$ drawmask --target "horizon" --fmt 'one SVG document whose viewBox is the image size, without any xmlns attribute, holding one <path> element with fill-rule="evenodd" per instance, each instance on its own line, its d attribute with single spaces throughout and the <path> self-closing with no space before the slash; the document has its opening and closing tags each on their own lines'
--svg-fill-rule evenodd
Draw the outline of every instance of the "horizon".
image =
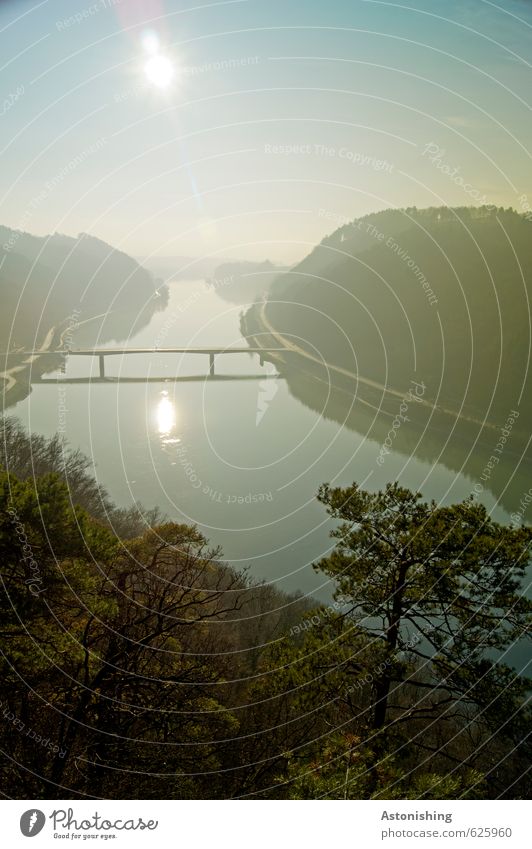
<svg viewBox="0 0 532 849">
<path fill-rule="evenodd" d="M 498 209 L 504 212 L 512 212 L 527 220 L 532 220 L 532 210 L 526 209 L 521 211 L 512 206 L 504 207 L 497 207 L 491 204 L 485 204 L 478 206 L 459 206 L 451 207 L 446 205 L 427 207 L 389 207 L 376 210 L 353 219 L 346 220 L 341 216 L 337 216 L 337 221 L 335 226 L 325 232 L 320 243 L 344 227 L 352 225 L 367 218 L 388 212 L 407 212 L 414 209 L 418 212 L 425 212 L 435 209 L 444 209 L 453 212 L 461 210 L 467 210 Z M 206 261 L 217 262 L 219 265 L 246 262 L 257 264 L 271 261 L 269 255 L 257 256 L 252 259 L 235 256 L 218 256 L 214 253 L 206 253 L 199 256 L 180 254 L 159 254 L 155 253 L 148 255 L 133 253 L 129 255 L 140 265 L 146 264 L 147 268 L 152 260 L 159 263 L 164 261 L 183 260 L 201 263 Z M 107 244 L 115 250 L 124 253 L 128 253 L 115 247 L 102 237 L 92 233 L 80 232 L 75 234 L 62 231 L 41 234 L 28 231 L 18 230 L 0 222 L 0 226 L 22 234 L 46 239 L 58 236 L 73 239 L 78 239 L 83 236 L 88 236 Z M 284 267 L 281 263 L 272 263 L 274 269 L 291 268 L 299 264 L 308 254 L 304 254 L 284 263 Z"/>
</svg>

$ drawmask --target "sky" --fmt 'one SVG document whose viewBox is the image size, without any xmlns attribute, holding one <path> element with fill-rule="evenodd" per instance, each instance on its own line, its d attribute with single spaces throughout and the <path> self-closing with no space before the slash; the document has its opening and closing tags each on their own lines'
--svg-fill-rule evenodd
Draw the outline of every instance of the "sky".
<svg viewBox="0 0 532 849">
<path fill-rule="evenodd" d="M 38 234 L 88 232 L 137 257 L 212 256 L 294 263 L 342 222 L 388 207 L 495 204 L 527 212 L 532 206 L 532 0 L 410 0 L 403 3 L 372 0 L 234 0 L 227 2 L 183 0 L 0 0 L 0 224 Z"/>
</svg>

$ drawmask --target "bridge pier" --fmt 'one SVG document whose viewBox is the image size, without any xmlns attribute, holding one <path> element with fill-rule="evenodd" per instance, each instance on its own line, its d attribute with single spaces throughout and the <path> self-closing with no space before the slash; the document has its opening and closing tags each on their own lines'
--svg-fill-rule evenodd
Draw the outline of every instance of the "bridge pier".
<svg viewBox="0 0 532 849">
<path fill-rule="evenodd" d="M 101 379 L 105 378 L 104 357 L 104 355 L 100 354 L 99 357 L 99 376 Z"/>
<path fill-rule="evenodd" d="M 210 376 L 214 376 L 215 374 L 215 357 L 214 353 L 210 353 L 209 356 L 209 370 Z"/>
</svg>

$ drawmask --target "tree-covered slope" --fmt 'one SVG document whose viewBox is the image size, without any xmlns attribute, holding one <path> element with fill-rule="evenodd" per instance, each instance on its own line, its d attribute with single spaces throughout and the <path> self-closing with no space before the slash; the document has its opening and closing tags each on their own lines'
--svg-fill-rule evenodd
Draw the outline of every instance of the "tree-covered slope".
<svg viewBox="0 0 532 849">
<path fill-rule="evenodd" d="M 313 608 L 311 599 L 285 595 L 272 584 L 255 584 L 227 564 L 196 527 L 163 520 L 137 509 L 117 511 L 89 477 L 82 456 L 67 450 L 61 467 L 57 441 L 30 437 L 8 421 L 4 456 L 0 456 L 0 672 L 2 676 L 0 778 L 13 799 L 139 798 L 394 799 L 526 798 L 530 716 L 526 698 L 531 684 L 506 663 L 506 650 L 530 628 L 530 607 L 521 590 L 532 539 L 531 529 L 499 525 L 482 506 L 469 501 L 443 507 L 395 484 L 375 493 L 353 484 L 345 490 L 322 485 L 318 496 L 335 523 L 333 548 L 315 567 L 334 588 L 335 606 Z M 32 450 L 37 449 L 38 472 L 29 473 Z"/>
<path fill-rule="evenodd" d="M 532 395 L 527 391 L 530 338 L 530 291 L 532 287 L 532 222 L 515 211 L 489 208 L 458 208 L 389 210 L 356 220 L 324 239 L 304 261 L 274 282 L 263 315 L 275 329 L 324 360 L 398 390 L 406 389 L 412 377 L 426 384 L 426 399 L 503 425 L 512 410 L 520 411 L 519 427 L 526 430 Z M 255 316 L 263 308 L 255 306 Z"/>
<path fill-rule="evenodd" d="M 0 317 L 0 338 L 10 347 L 33 347 L 42 341 L 50 327 L 65 321 L 74 311 L 80 322 L 94 316 L 120 310 L 139 313 L 153 301 L 156 285 L 152 275 L 130 257 L 105 242 L 82 233 L 76 238 L 55 234 L 50 236 L 38 237 L 1 226 L 0 231 L 0 289 L 3 307 Z"/>
</svg>

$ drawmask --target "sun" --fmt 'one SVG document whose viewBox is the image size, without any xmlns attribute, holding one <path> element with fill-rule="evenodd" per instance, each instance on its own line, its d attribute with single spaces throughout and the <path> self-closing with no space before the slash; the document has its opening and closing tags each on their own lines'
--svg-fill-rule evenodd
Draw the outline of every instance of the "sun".
<svg viewBox="0 0 532 849">
<path fill-rule="evenodd" d="M 154 53 L 147 61 L 144 67 L 145 74 L 150 83 L 161 89 L 167 89 L 171 84 L 175 76 L 175 68 L 173 62 L 166 56 L 159 53 Z"/>
</svg>

